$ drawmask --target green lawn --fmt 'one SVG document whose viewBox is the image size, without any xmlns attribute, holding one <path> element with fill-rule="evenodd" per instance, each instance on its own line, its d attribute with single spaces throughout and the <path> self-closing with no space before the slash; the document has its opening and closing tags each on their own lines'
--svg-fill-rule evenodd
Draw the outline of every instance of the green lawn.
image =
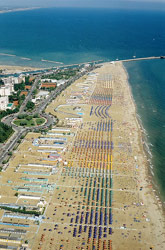
<svg viewBox="0 0 165 250">
<path fill-rule="evenodd" d="M 35 121 L 36 119 L 36 124 L 39 125 L 43 124 L 45 121 L 45 119 L 43 118 L 36 118 Z"/>
<path fill-rule="evenodd" d="M 45 121 L 45 119 L 43 118 L 32 118 L 31 120 L 23 119 L 18 119 L 14 121 L 14 124 L 18 126 L 32 127 L 35 126 L 42 125 Z"/>
<path fill-rule="evenodd" d="M 35 123 L 33 119 L 29 121 L 25 119 L 18 119 L 20 120 L 16 120 L 15 119 L 14 124 L 18 126 L 23 126 L 30 127 L 35 126 Z"/>
</svg>

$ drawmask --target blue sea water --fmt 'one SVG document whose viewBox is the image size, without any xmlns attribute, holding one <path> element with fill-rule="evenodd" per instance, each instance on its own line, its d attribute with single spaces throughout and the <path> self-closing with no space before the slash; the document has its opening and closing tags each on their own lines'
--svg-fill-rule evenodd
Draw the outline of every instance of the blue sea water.
<svg viewBox="0 0 165 250">
<path fill-rule="evenodd" d="M 0 15 L 0 64 L 19 65 L 42 67 L 56 66 L 57 64 L 42 62 L 41 59 L 62 62 L 65 64 L 77 63 L 95 60 L 103 60 L 107 61 L 111 60 L 132 58 L 133 56 L 140 57 L 156 56 L 165 55 L 165 12 L 161 11 L 114 10 L 102 9 L 76 9 L 54 8 L 52 9 L 41 9 L 23 12 L 4 13 Z M 161 191 L 162 197 L 165 196 L 165 169 L 164 165 L 165 159 L 164 145 L 165 127 L 165 117 L 164 113 L 165 107 L 165 72 L 165 60 L 150 61 L 125 63 L 127 69 L 130 77 L 130 82 L 135 100 L 137 105 L 137 110 L 141 117 L 143 125 L 149 135 L 148 139 L 153 157 L 152 162 L 154 166 L 152 170 L 159 185 Z M 2 55 L 2 53 L 13 54 L 13 57 Z M 23 56 L 32 59 L 28 61 L 21 59 Z"/>
<path fill-rule="evenodd" d="M 45 59 L 63 62 L 66 64 L 83 62 L 85 61 L 102 59 L 107 60 L 119 58 L 131 58 L 135 54 L 137 57 L 159 55 L 165 52 L 164 44 L 165 40 L 165 31 L 164 27 L 165 21 L 165 16 L 164 12 L 114 10 L 82 9 L 66 9 L 55 8 L 51 9 L 43 9 L 21 12 L 6 13 L 0 15 L 0 53 L 7 53 L 17 55 L 17 57 L 12 57 L 0 56 L 0 64 L 5 61 L 14 64 L 30 65 L 49 66 L 55 64 L 43 63 L 40 59 Z M 32 59 L 32 61 L 21 60 L 19 57 L 27 57 Z"/>
<path fill-rule="evenodd" d="M 149 144 L 149 149 L 152 155 L 150 170 L 154 178 L 154 183 L 159 189 L 162 200 L 165 200 L 165 144 L 165 60 L 149 60 L 151 61 L 128 62 L 124 64 L 126 68 L 129 75 L 129 81 L 136 104 L 137 111 L 141 118 L 143 126 L 147 132 L 147 140 Z"/>
</svg>

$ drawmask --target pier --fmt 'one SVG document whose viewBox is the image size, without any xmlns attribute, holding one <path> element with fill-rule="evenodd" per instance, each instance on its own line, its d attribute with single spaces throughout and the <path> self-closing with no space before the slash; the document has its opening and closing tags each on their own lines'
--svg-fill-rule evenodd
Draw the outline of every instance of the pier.
<svg viewBox="0 0 165 250">
<path fill-rule="evenodd" d="M 137 61 L 148 60 L 161 59 L 165 59 L 165 56 L 156 56 L 158 57 L 154 56 L 152 57 L 148 57 L 138 58 L 126 59 L 122 60 L 118 60 L 116 61 L 125 62 Z"/>
</svg>

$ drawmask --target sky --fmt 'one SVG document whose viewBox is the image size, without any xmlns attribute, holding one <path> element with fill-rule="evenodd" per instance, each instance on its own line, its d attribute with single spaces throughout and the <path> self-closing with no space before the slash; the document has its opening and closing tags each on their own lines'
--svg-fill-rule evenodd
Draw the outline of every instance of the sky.
<svg viewBox="0 0 165 250">
<path fill-rule="evenodd" d="M 45 7 L 92 7 L 101 8 L 99 7 L 106 8 L 143 8 L 156 9 L 160 9 L 165 6 L 165 0 L 0 0 L 0 6 L 3 7 L 7 6 L 10 7 L 30 7 L 34 6 Z"/>
</svg>

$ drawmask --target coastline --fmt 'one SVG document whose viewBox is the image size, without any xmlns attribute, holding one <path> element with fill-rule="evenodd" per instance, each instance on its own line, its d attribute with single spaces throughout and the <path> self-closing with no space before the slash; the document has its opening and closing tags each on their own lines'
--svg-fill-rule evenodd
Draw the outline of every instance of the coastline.
<svg viewBox="0 0 165 250">
<path fill-rule="evenodd" d="M 158 222 L 162 222 L 162 228 L 164 228 L 164 222 L 165 208 L 162 200 L 160 194 L 159 189 L 155 182 L 154 181 L 154 177 L 151 172 L 151 161 L 152 155 L 150 151 L 147 139 L 147 134 L 145 129 L 143 126 L 142 121 L 140 116 L 137 112 L 136 102 L 135 101 L 132 92 L 132 88 L 129 82 L 129 75 L 125 67 L 122 62 L 122 67 L 125 72 L 126 76 L 127 76 L 126 83 L 128 87 L 129 92 L 132 103 L 135 109 L 135 117 L 136 123 L 138 127 L 138 132 L 140 140 L 139 142 L 141 147 L 141 153 L 145 162 L 143 171 L 142 176 L 141 183 L 143 183 L 145 187 L 145 192 L 142 196 L 145 204 L 145 201 L 149 212 L 151 216 L 151 219 L 156 228 L 158 229 L 154 231 L 158 236 L 158 231 L 161 227 L 160 223 L 158 226 Z M 155 216 L 152 215 L 155 214 Z"/>
<path fill-rule="evenodd" d="M 147 173 L 149 180 L 150 184 L 154 187 L 152 187 L 155 193 L 155 196 L 158 197 L 159 197 L 162 207 L 163 212 L 165 212 L 165 204 L 163 200 L 162 199 L 157 181 L 154 176 L 153 169 L 154 166 L 152 162 L 152 154 L 149 146 L 150 144 L 148 141 L 148 137 L 147 139 L 148 134 L 145 128 L 144 128 L 142 120 L 140 114 L 138 114 L 137 109 L 137 105 L 133 96 L 132 88 L 130 83 L 129 80 L 129 75 L 126 68 L 122 62 L 122 66 L 127 76 L 128 88 L 129 86 L 130 93 L 132 100 L 133 104 L 135 107 L 136 113 L 135 111 L 137 123 L 139 127 L 141 135 L 141 144 L 142 142 L 144 152 L 147 158 Z"/>
<path fill-rule="evenodd" d="M 3 75 L 5 76 L 5 74 L 11 74 L 24 72 L 33 71 L 41 70 L 41 68 L 34 67 L 22 66 L 16 66 L 4 65 L 0 65 L 0 70 L 4 71 L 6 71 L 2 73 L 6 73 Z"/>
<path fill-rule="evenodd" d="M 8 10 L 0 10 L 0 14 L 8 13 L 15 12 L 26 11 L 38 9 L 42 8 L 40 7 L 32 7 L 30 8 L 19 8 Z"/>
<path fill-rule="evenodd" d="M 120 184 L 121 180 L 118 176 L 125 176 L 125 181 L 122 187 L 122 191 L 130 190 L 130 197 L 123 198 L 122 192 L 117 197 L 117 192 L 114 191 L 113 198 L 114 202 L 113 209 L 118 208 L 119 201 L 121 201 L 120 207 L 121 211 L 124 210 L 124 214 L 120 214 L 114 215 L 115 222 L 120 221 L 124 221 L 127 229 L 129 232 L 129 227 L 134 229 L 134 234 L 142 233 L 143 238 L 142 242 L 140 238 L 137 242 L 130 234 L 129 238 L 130 242 L 125 242 L 115 230 L 115 223 L 113 223 L 114 232 L 114 236 L 112 236 L 112 240 L 115 249 L 120 249 L 119 247 L 123 244 L 123 249 L 155 249 L 159 250 L 164 244 L 163 229 L 164 231 L 164 213 L 162 204 L 156 195 L 155 191 L 151 185 L 151 180 L 148 171 L 148 159 L 144 150 L 143 137 L 144 130 L 139 121 L 137 115 L 136 106 L 128 79 L 128 74 L 121 62 L 116 62 L 114 65 L 109 63 L 104 63 L 101 68 L 93 71 L 104 77 L 105 74 L 110 74 L 115 83 L 111 83 L 113 88 L 113 98 L 112 105 L 109 111 L 110 116 L 114 122 L 114 132 L 115 134 L 113 140 L 114 147 L 113 158 L 113 182 L 115 186 L 114 189 Z M 66 102 L 65 98 L 59 98 L 59 100 L 55 100 L 47 109 L 50 113 L 54 114 L 54 107 L 55 107 Z M 129 149 L 125 149 L 124 152 L 119 150 L 119 145 L 124 145 L 131 148 L 131 152 Z M 136 217 L 137 215 L 139 219 L 139 224 L 131 220 L 130 216 Z M 91 117 L 87 115 L 83 118 L 83 123 L 90 121 Z M 65 116 L 58 113 L 59 120 L 63 120 Z M 121 166 L 118 171 L 117 166 L 119 161 L 119 165 L 123 163 L 127 165 Z M 132 191 L 135 195 L 135 197 L 131 197 Z M 96 120 L 93 116 L 93 122 Z M 74 83 L 71 88 L 75 87 Z M 102 85 L 101 84 L 99 89 L 101 89 Z M 68 95 L 69 90 L 67 92 Z"/>
<path fill-rule="evenodd" d="M 29 242 L 29 247 L 34 250 L 41 246 L 41 241 L 44 233 L 44 240 L 41 248 L 46 249 L 49 244 L 51 245 L 55 233 L 53 229 L 56 223 L 60 233 L 56 234 L 56 241 L 53 246 L 58 247 L 62 244 L 65 249 L 72 250 L 72 246 L 77 247 L 84 242 L 88 249 L 92 248 L 93 241 L 88 239 L 89 232 L 95 228 L 102 231 L 109 228 L 113 231 L 105 236 L 102 234 L 95 239 L 95 245 L 100 244 L 100 249 L 104 249 L 111 241 L 113 249 L 142 249 L 146 250 L 163 248 L 165 242 L 163 233 L 164 221 L 161 207 L 157 202 L 153 189 L 150 185 L 147 171 L 148 167 L 147 157 L 144 151 L 142 141 L 142 130 L 136 116 L 136 108 L 125 70 L 121 62 L 113 64 L 107 63 L 74 82 L 47 106 L 46 112 L 58 117 L 59 121 L 58 128 L 54 126 L 45 136 L 37 133 L 28 133 L 14 153 L 6 170 L 2 174 L 1 197 L 0 202 L 16 203 L 20 197 L 15 197 L 15 185 L 20 187 L 18 196 L 22 194 L 22 187 L 26 186 L 29 173 L 36 178 L 42 174 L 46 177 L 49 184 L 53 183 L 57 187 L 50 192 L 45 191 L 37 195 L 37 199 L 44 197 L 45 201 L 44 219 L 37 226 L 27 220 L 29 228 L 26 238 Z M 49 175 L 49 170 L 55 165 L 47 155 L 47 151 L 52 152 L 55 148 L 51 142 L 57 140 L 58 135 L 62 141 L 65 137 L 65 143 L 62 150 L 58 148 L 58 153 L 61 159 L 56 167 L 57 172 Z M 94 218 L 97 212 L 101 218 L 96 225 L 93 219 L 88 223 L 78 217 L 81 212 L 85 217 L 87 213 Z M 83 147 L 79 144 L 80 139 L 84 141 L 84 145 L 90 141 L 97 141 L 98 147 Z M 89 230 L 74 234 L 75 227 L 87 226 Z M 74 123 L 75 115 L 81 108 L 82 118 Z M 28 193 L 34 196 L 35 190 L 29 186 Z M 100 147 L 102 141 L 110 146 Z M 111 96 L 111 100 L 105 102 L 107 96 Z M 77 102 L 73 99 L 73 95 L 77 98 Z M 101 97 L 102 103 L 96 98 Z M 50 162 L 45 167 L 45 161 Z M 31 206 L 34 201 L 28 201 Z M 15 219 L 17 223 L 23 221 Z M 100 191 L 100 197 L 96 196 Z M 37 185 L 33 180 L 33 185 Z"/>
</svg>

